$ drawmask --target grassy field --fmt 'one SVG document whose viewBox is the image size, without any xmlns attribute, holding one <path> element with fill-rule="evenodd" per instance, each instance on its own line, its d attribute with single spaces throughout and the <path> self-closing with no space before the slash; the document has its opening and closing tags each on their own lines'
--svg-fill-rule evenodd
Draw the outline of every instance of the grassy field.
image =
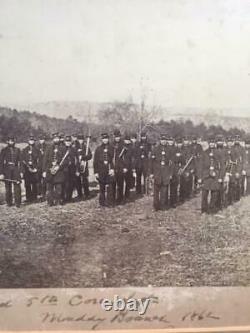
<svg viewBox="0 0 250 333">
<path fill-rule="evenodd" d="M 23 206 L 19 209 L 9 208 L 5 205 L 0 206 L 1 212 L 1 220 L 0 287 L 109 287 L 132 286 L 225 286 L 250 285 L 250 230 L 249 217 L 250 211 L 249 198 L 244 198 L 238 203 L 215 216 L 205 216 L 200 214 L 200 195 L 175 209 L 156 213 L 152 209 L 152 197 L 143 197 L 120 207 L 99 209 L 97 196 L 89 201 L 73 203 L 62 207 L 49 207 L 44 203 Z"/>
</svg>

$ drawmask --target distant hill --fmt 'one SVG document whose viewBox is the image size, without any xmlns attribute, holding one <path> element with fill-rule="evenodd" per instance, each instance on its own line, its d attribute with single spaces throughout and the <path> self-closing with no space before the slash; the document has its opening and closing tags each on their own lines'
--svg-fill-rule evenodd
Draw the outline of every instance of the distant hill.
<svg viewBox="0 0 250 333">
<path fill-rule="evenodd" d="M 195 124 L 204 123 L 206 126 L 215 125 L 223 126 L 227 130 L 233 127 L 237 127 L 243 129 L 248 132 L 250 132 L 250 109 L 240 109 L 238 110 L 234 108 L 219 109 L 207 108 L 186 108 L 166 107 L 162 107 L 155 116 L 153 120 L 157 121 L 161 120 L 168 121 L 172 120 L 181 121 L 191 120 Z M 70 116 L 81 122 L 89 122 L 97 124 L 101 121 L 98 120 L 101 119 L 100 114 L 103 110 L 109 106 L 115 105 L 115 103 L 96 103 L 85 101 L 48 101 L 50 102 L 43 103 L 29 104 L 25 105 L 25 109 L 36 113 L 58 118 L 66 119 Z M 245 116 L 236 117 L 237 114 Z M 137 105 L 138 109 L 139 105 Z"/>
</svg>

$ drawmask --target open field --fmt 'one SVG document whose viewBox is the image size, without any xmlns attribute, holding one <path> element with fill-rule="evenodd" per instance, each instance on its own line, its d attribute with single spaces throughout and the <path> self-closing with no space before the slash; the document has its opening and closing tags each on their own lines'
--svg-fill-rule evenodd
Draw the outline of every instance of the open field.
<svg viewBox="0 0 250 333">
<path fill-rule="evenodd" d="M 152 197 L 137 198 L 135 201 L 119 207 L 99 209 L 97 196 L 88 201 L 74 203 L 61 207 L 49 207 L 44 203 L 24 205 L 19 209 L 9 208 L 5 205 L 0 206 L 1 213 L 0 234 L 1 245 L 0 262 L 0 287 L 105 287 L 138 286 L 208 286 L 250 285 L 250 225 L 249 221 L 250 209 L 250 197 L 244 199 L 215 216 L 205 216 L 200 214 L 200 196 L 192 199 L 176 209 L 160 212 L 152 211 Z"/>
</svg>

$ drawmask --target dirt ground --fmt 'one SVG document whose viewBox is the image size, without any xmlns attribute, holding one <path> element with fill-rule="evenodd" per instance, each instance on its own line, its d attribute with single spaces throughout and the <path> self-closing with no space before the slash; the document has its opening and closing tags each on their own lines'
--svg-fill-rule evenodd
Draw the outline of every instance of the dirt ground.
<svg viewBox="0 0 250 333">
<path fill-rule="evenodd" d="M 250 211 L 250 197 L 244 199 L 214 216 L 205 216 L 200 214 L 200 194 L 177 208 L 162 212 L 153 212 L 152 207 L 152 197 L 137 198 L 134 202 L 113 208 L 99 209 L 97 196 L 88 201 L 78 202 L 59 207 L 49 207 L 44 203 L 22 205 L 19 209 L 0 205 L 0 241 L 1 245 L 0 260 L 0 288 L 17 287 L 93 287 L 148 286 L 223 286 L 250 285 L 250 225 L 249 221 Z"/>
</svg>

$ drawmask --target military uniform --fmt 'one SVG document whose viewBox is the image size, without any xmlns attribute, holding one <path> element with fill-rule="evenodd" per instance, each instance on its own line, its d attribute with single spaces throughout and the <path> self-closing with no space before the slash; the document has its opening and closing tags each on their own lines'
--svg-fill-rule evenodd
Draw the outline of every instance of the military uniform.
<svg viewBox="0 0 250 333">
<path fill-rule="evenodd" d="M 243 189 L 243 194 L 248 195 L 250 195 L 250 137 L 245 140 L 245 146 L 243 158 L 243 168 L 242 173 L 243 177 L 243 181 L 242 185 Z"/>
<path fill-rule="evenodd" d="M 216 140 L 216 153 L 218 156 L 218 157 L 220 160 L 221 165 L 224 169 L 225 170 L 227 158 L 227 152 L 224 146 L 224 139 L 222 135 L 217 135 Z M 224 183 L 225 177 L 225 173 L 221 175 L 224 182 L 220 183 L 220 189 L 218 195 L 218 199 L 216 204 L 218 209 L 221 210 L 225 205 L 226 207 L 225 188 Z"/>
<path fill-rule="evenodd" d="M 83 142 L 83 143 L 78 142 L 80 143 L 77 149 L 78 163 L 79 167 L 78 168 L 79 174 L 78 178 L 79 190 L 80 196 L 82 196 L 82 187 L 84 192 L 85 198 L 87 198 L 90 196 L 89 183 L 89 178 L 88 180 L 89 175 L 88 160 L 89 162 L 92 158 L 92 153 L 90 148 L 89 146 L 87 150 L 87 144 Z M 79 137 L 78 135 L 78 141 L 84 140 L 84 136 L 80 135 Z M 90 140 L 90 136 L 89 138 L 86 140 Z"/>
<path fill-rule="evenodd" d="M 117 204 L 119 204 L 123 201 L 124 179 L 123 166 L 123 162 L 120 156 L 121 153 L 123 149 L 123 142 L 121 139 L 121 134 L 119 130 L 115 130 L 117 131 L 114 131 L 114 140 L 112 144 L 113 151 L 114 155 L 113 159 L 115 175 L 113 185 L 113 189 L 114 199 Z"/>
<path fill-rule="evenodd" d="M 168 197 L 168 192 L 170 181 L 173 175 L 173 163 L 171 159 L 171 149 L 165 144 L 161 144 L 156 146 L 153 151 L 151 156 L 150 165 L 150 170 L 151 178 L 153 175 L 154 183 L 154 194 L 153 205 L 155 210 L 163 209 L 161 210 L 167 209 Z M 167 140 L 166 135 L 161 135 L 161 141 Z"/>
<path fill-rule="evenodd" d="M 15 205 L 20 208 L 21 202 L 21 175 L 22 171 L 21 156 L 21 150 L 13 145 L 8 145 L 7 147 L 3 148 L 0 154 L 0 173 L 1 177 L 6 179 L 5 184 L 6 198 L 6 202 L 9 207 L 13 204 L 13 198 L 12 183 L 14 187 L 14 195 Z M 14 143 L 14 138 L 10 137 L 7 141 L 13 141 Z M 8 179 L 14 181 L 13 183 L 6 180 Z"/>
<path fill-rule="evenodd" d="M 184 201 L 186 196 L 185 195 L 185 176 L 180 172 L 185 165 L 186 159 L 184 152 L 184 150 L 182 144 L 182 139 L 178 138 L 177 141 L 177 146 L 172 149 L 173 172 L 173 174 L 172 178 L 170 182 L 170 203 L 171 207 L 175 208 L 176 206 L 178 201 L 183 202 Z"/>
<path fill-rule="evenodd" d="M 146 191 L 146 184 L 148 175 L 149 163 L 150 154 L 151 150 L 151 146 L 149 142 L 145 139 L 142 139 L 137 144 L 134 153 L 134 161 L 136 173 L 136 193 L 138 194 L 145 193 Z M 140 137 L 145 138 L 146 136 L 143 132 L 141 136 Z M 143 180 L 143 186 L 142 183 L 142 178 Z"/>
<path fill-rule="evenodd" d="M 114 206 L 114 195 L 113 191 L 114 175 L 114 166 L 113 162 L 114 152 L 112 145 L 110 145 L 108 141 L 109 137 L 107 133 L 102 133 L 102 139 L 103 141 L 101 145 L 97 147 L 94 154 L 94 158 L 93 162 L 94 172 L 97 178 L 100 187 L 99 202 L 101 206 Z"/>
<path fill-rule="evenodd" d="M 38 190 L 38 185 L 39 177 L 38 173 L 39 167 L 39 151 L 35 145 L 34 144 L 30 144 L 22 150 L 22 161 L 24 173 L 24 180 L 26 195 L 26 201 L 30 203 L 37 200 Z M 34 138 L 30 136 L 30 141 L 31 139 L 34 143 Z"/>
<path fill-rule="evenodd" d="M 185 163 L 184 167 L 186 167 L 184 172 L 183 172 L 181 176 L 181 180 L 183 188 L 183 200 L 189 199 L 191 197 L 193 186 L 193 178 L 195 166 L 194 159 L 192 153 L 192 147 L 188 137 L 187 136 L 184 140 L 183 150 L 183 154 L 185 158 Z M 191 158 L 191 163 L 190 161 Z"/>
<path fill-rule="evenodd" d="M 80 201 L 81 200 L 83 196 L 82 191 L 82 185 L 80 181 L 79 177 L 76 173 L 76 166 L 74 166 L 75 169 L 74 172 L 72 170 L 72 175 L 71 179 L 73 191 L 76 189 L 77 193 L 77 197 Z M 77 141 L 78 134 L 73 134 L 72 137 L 72 145 L 71 145 L 73 150 L 77 153 L 78 150 L 80 145 L 78 139 Z M 73 166 L 71 167 L 73 168 Z"/>
<path fill-rule="evenodd" d="M 76 173 L 79 168 L 79 165 L 77 152 L 76 148 L 72 146 L 71 141 L 71 136 L 66 136 L 65 141 L 65 146 L 68 151 L 67 162 L 67 167 L 64 168 L 65 180 L 63 188 L 63 200 L 66 202 L 71 202 L 72 200 L 74 188 L 75 184 L 73 180 L 77 177 Z"/>
<path fill-rule="evenodd" d="M 216 213 L 218 210 L 218 204 L 220 187 L 223 180 L 224 170 L 224 166 L 220 157 L 220 156 L 216 150 L 214 140 L 210 139 L 210 147 L 203 152 L 198 167 L 198 177 L 200 181 L 203 184 L 202 189 L 202 196 L 201 209 L 202 213 Z M 209 193 L 211 193 L 211 197 L 210 202 L 208 201 Z M 213 142 L 214 146 L 211 145 L 211 142 Z"/>
<path fill-rule="evenodd" d="M 46 195 L 47 187 L 45 178 L 42 175 L 42 171 L 43 161 L 47 145 L 45 142 L 45 138 L 42 136 L 41 138 L 40 136 L 39 144 L 38 142 L 37 148 L 39 152 L 38 171 L 38 195 L 43 202 L 46 198 Z"/>
<path fill-rule="evenodd" d="M 197 193 L 198 187 L 198 181 L 197 170 L 197 166 L 199 163 L 199 159 L 200 159 L 203 152 L 203 149 L 201 145 L 197 141 L 197 137 L 195 136 L 193 136 L 192 141 L 190 148 L 191 154 L 194 158 L 193 164 L 194 170 L 193 174 L 192 175 L 192 189 L 194 193 Z"/>
<path fill-rule="evenodd" d="M 129 199 L 130 195 L 130 191 L 133 187 L 133 169 L 134 171 L 133 149 L 131 145 L 130 137 L 126 135 L 124 138 L 124 143 L 123 148 L 120 154 L 120 158 L 121 166 L 123 174 L 123 182 L 122 189 L 123 197 L 127 200 Z M 124 191 L 124 187 L 125 185 L 125 189 Z"/>
<path fill-rule="evenodd" d="M 227 185 L 226 190 L 225 201 L 226 205 L 230 205 L 234 202 L 239 200 L 240 198 L 241 188 L 240 186 L 243 162 L 243 159 L 237 148 L 234 145 L 230 144 L 229 145 L 226 150 L 226 170 L 225 168 L 226 182 Z M 231 140 L 233 139 L 228 139 Z M 231 142 L 233 141 L 228 141 Z"/>
<path fill-rule="evenodd" d="M 65 169 L 67 169 L 67 165 L 68 161 L 65 157 L 68 150 L 66 146 L 58 143 L 60 141 L 54 141 L 46 150 L 43 163 L 43 171 L 46 175 L 46 179 L 48 186 L 48 191 L 47 200 L 49 205 L 59 204 L 57 203 L 63 204 L 64 200 L 63 199 L 63 189 L 65 181 Z M 53 168 L 55 168 L 59 171 L 53 172 Z M 57 137 L 57 134 L 54 134 L 54 137 Z"/>
</svg>

